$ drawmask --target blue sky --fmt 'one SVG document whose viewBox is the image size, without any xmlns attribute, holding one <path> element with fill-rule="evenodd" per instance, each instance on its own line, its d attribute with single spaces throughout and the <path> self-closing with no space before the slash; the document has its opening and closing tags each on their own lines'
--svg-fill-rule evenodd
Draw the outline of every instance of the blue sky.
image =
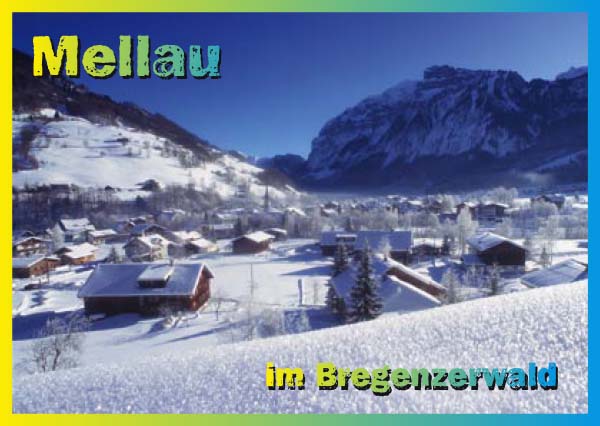
<svg viewBox="0 0 600 426">
<path fill-rule="evenodd" d="M 235 14 L 14 14 L 13 46 L 32 55 L 32 36 L 49 34 L 55 42 L 62 35 L 79 34 L 83 50 L 92 44 L 104 44 L 117 48 L 119 35 L 150 35 L 153 45 L 178 44 L 185 48 L 190 44 L 219 44 L 222 50 L 221 80 L 162 80 L 158 78 L 124 80 L 117 76 L 104 80 L 95 80 L 83 75 L 80 81 L 95 91 L 107 94 L 115 99 L 132 101 L 153 112 L 159 112 L 219 147 L 239 150 L 248 154 L 264 156 L 290 152 L 305 155 L 310 151 L 310 143 L 326 121 L 367 96 L 381 92 L 403 80 L 420 78 L 425 67 L 444 64 L 479 69 L 509 69 L 518 71 L 525 78 L 551 78 L 570 67 L 587 65 L 587 16 L 582 14 Z"/>
</svg>

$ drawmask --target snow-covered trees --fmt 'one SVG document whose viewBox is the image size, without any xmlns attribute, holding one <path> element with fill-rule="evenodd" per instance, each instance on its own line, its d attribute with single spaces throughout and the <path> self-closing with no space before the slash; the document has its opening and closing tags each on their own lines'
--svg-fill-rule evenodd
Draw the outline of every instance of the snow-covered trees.
<svg viewBox="0 0 600 426">
<path fill-rule="evenodd" d="M 49 232 L 51 241 L 52 243 L 52 250 L 55 251 L 64 246 L 64 233 L 58 224 L 51 228 Z"/>
<path fill-rule="evenodd" d="M 351 303 L 350 310 L 348 313 L 348 322 L 355 322 L 373 319 L 377 317 L 382 313 L 383 305 L 382 299 L 378 293 L 378 284 L 373 274 L 373 269 L 371 261 L 371 250 L 367 247 L 362 253 L 355 283 L 350 293 Z"/>
<path fill-rule="evenodd" d="M 450 267 L 444 274 L 442 278 L 442 285 L 444 285 L 446 289 L 446 295 L 445 302 L 449 304 L 456 303 L 461 300 L 460 289 L 460 283 L 459 279 L 452 269 Z"/>
<path fill-rule="evenodd" d="M 477 229 L 477 222 L 473 221 L 471 215 L 469 211 L 464 208 L 460 213 L 457 218 L 457 236 L 459 247 L 460 247 L 461 255 L 465 254 L 467 239 L 475 233 Z"/>
<path fill-rule="evenodd" d="M 83 347 L 84 334 L 82 332 L 86 330 L 89 324 L 86 318 L 82 316 L 74 316 L 69 319 L 55 318 L 47 320 L 44 326 L 38 333 L 31 347 L 32 359 L 34 367 L 38 372 L 45 372 L 74 367 L 79 364 L 79 360 Z"/>
</svg>

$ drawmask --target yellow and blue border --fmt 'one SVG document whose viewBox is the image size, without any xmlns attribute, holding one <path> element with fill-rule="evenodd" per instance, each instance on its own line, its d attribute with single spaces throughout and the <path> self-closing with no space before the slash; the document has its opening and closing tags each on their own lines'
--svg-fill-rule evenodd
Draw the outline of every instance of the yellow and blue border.
<svg viewBox="0 0 600 426">
<path fill-rule="evenodd" d="M 0 248 L 1 276 L 0 310 L 3 314 L 0 325 L 2 344 L 1 354 L 2 380 L 0 395 L 0 410 L 3 420 L 21 425 L 56 424 L 64 425 L 84 422 L 89 425 L 104 425 L 108 423 L 114 426 L 136 423 L 148 426 L 168 423 L 185 425 L 214 424 L 226 426 L 242 423 L 260 425 L 303 425 L 309 422 L 314 425 L 330 425 L 340 421 L 349 426 L 361 424 L 367 421 L 384 425 L 411 424 L 434 425 L 442 422 L 447 425 L 479 424 L 483 422 L 490 426 L 503 424 L 508 421 L 550 425 L 594 423 L 597 396 L 593 378 L 589 382 L 589 415 L 522 415 L 512 416 L 492 415 L 483 417 L 475 415 L 450 415 L 443 417 L 436 415 L 379 415 L 375 416 L 347 415 L 342 418 L 332 415 L 92 415 L 83 417 L 76 415 L 12 415 L 12 366 L 11 267 L 12 249 L 9 245 L 12 225 L 11 195 L 12 169 L 11 159 L 12 61 L 12 13 L 17 12 L 584 12 L 588 13 L 589 65 L 589 156 L 590 214 L 595 211 L 595 182 L 598 176 L 593 164 L 598 157 L 594 142 L 599 133 L 599 123 L 593 119 L 597 108 L 598 85 L 595 72 L 600 39 L 596 38 L 600 21 L 600 2 L 592 0 L 230 0 L 226 1 L 188 0 L 28 0 L 21 1 L 5 0 L 0 3 L 0 33 L 3 39 L 0 80 L 2 137 L 0 163 L 0 206 L 0 218 L 2 241 Z M 594 314 L 594 305 L 599 303 L 595 284 L 595 266 L 590 267 L 589 305 L 589 359 L 593 360 L 597 352 L 597 320 Z M 591 237 L 590 254 L 592 260 L 595 252 L 596 228 L 592 219 L 588 225 Z M 593 372 L 593 364 L 588 370 Z"/>
</svg>

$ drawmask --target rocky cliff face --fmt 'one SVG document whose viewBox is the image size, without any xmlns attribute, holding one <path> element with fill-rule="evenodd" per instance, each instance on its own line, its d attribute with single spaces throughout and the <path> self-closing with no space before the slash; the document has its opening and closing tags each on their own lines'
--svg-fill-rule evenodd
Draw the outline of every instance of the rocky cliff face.
<svg viewBox="0 0 600 426">
<path fill-rule="evenodd" d="M 313 142 L 302 181 L 307 185 L 366 188 L 375 185 L 435 187 L 439 186 L 462 187 L 472 186 L 475 178 L 479 184 L 530 184 L 563 181 L 586 181 L 587 174 L 587 68 L 572 69 L 551 81 L 536 79 L 527 82 L 516 72 L 459 69 L 447 66 L 435 66 L 427 69 L 422 80 L 402 83 L 377 96 L 370 97 L 327 122 Z"/>
</svg>

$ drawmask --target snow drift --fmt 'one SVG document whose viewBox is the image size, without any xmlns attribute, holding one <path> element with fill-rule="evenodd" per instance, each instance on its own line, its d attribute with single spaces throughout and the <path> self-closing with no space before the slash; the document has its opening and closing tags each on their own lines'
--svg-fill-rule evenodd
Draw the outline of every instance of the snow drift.
<svg viewBox="0 0 600 426">
<path fill-rule="evenodd" d="M 13 408 L 15 412 L 88 412 L 291 413 L 300 412 L 323 413 L 582 413 L 588 410 L 588 364 L 587 281 L 478 300 L 405 315 L 390 314 L 371 322 L 303 334 L 214 347 L 150 358 L 136 358 L 127 363 L 97 366 L 15 378 L 13 385 Z M 558 390 L 542 391 L 487 390 L 439 391 L 423 390 L 393 391 L 389 396 L 381 397 L 356 389 L 323 391 L 317 389 L 314 370 L 317 363 L 330 361 L 340 367 L 373 369 L 388 365 L 393 368 L 526 367 L 529 361 L 542 365 L 555 361 L 560 369 Z M 265 386 L 265 365 L 269 360 L 282 367 L 302 367 L 306 375 L 306 388 L 302 390 L 269 391 Z"/>
</svg>

